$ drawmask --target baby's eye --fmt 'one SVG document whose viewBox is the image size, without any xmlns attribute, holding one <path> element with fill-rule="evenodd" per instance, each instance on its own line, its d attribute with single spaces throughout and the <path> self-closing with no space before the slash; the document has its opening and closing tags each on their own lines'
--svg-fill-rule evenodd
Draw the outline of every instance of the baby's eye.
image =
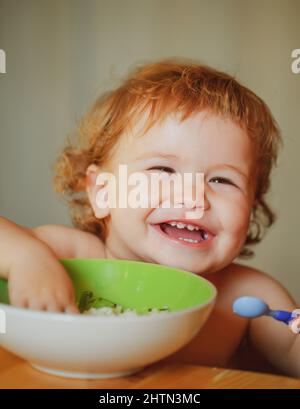
<svg viewBox="0 0 300 409">
<path fill-rule="evenodd" d="M 176 173 L 175 170 L 169 167 L 161 166 L 157 166 L 147 169 L 150 170 L 157 169 L 163 172 L 172 173 Z"/>
<path fill-rule="evenodd" d="M 214 181 L 214 180 L 218 181 L 216 183 L 226 184 L 230 184 L 231 185 L 236 186 L 232 181 L 226 178 L 220 177 L 215 177 L 213 178 L 209 181 Z"/>
</svg>

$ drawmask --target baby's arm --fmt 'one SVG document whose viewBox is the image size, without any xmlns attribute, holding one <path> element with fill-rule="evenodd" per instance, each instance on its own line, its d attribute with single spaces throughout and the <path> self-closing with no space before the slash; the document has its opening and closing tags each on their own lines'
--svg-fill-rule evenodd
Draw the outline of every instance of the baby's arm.
<svg viewBox="0 0 300 409">
<path fill-rule="evenodd" d="M 8 279 L 9 294 L 11 303 L 16 306 L 55 311 L 78 312 L 75 302 L 74 291 L 70 278 L 57 258 L 87 257 L 104 257 L 103 245 L 94 235 L 64 226 L 43 226 L 32 229 L 19 226 L 12 222 L 0 217 L 0 276 Z"/>
<path fill-rule="evenodd" d="M 290 327 L 283 323 L 269 317 L 261 317 L 250 320 L 249 331 L 249 335 L 250 341 L 255 348 L 266 357 L 271 364 L 287 375 L 296 377 L 300 377 L 300 335 L 293 333 Z M 274 279 L 258 270 L 249 268 L 247 271 L 248 279 L 245 281 L 248 282 L 246 295 L 252 295 L 261 298 L 268 304 L 271 309 L 278 310 L 292 311 L 297 308 L 295 301 L 283 286 Z"/>
</svg>

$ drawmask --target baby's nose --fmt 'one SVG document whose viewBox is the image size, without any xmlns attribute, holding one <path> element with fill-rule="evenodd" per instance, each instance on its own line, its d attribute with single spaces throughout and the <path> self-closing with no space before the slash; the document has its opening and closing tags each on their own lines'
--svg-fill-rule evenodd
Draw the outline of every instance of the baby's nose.
<svg viewBox="0 0 300 409">
<path fill-rule="evenodd" d="M 205 185 L 206 184 L 202 183 L 198 185 L 192 184 L 194 185 L 191 185 L 185 186 L 183 190 L 177 196 L 177 203 L 180 203 L 188 207 L 200 207 L 206 210 L 208 209 L 210 205 L 205 190 Z M 176 197 L 176 191 L 175 193 L 175 199 Z"/>
<path fill-rule="evenodd" d="M 206 195 L 204 195 L 202 202 L 198 203 L 197 201 L 194 201 L 193 204 L 190 202 L 184 202 L 183 205 L 186 209 L 185 213 L 185 217 L 191 219 L 200 219 L 209 208 L 210 206 L 209 202 L 206 197 Z"/>
<path fill-rule="evenodd" d="M 182 196 L 179 195 L 175 201 L 177 203 L 184 207 L 186 210 L 185 216 L 188 218 L 201 218 L 205 212 L 210 208 L 210 203 L 205 192 L 204 187 L 201 190 L 195 188 L 197 187 L 193 185 L 191 189 L 191 187 L 185 191 L 184 190 Z"/>
</svg>

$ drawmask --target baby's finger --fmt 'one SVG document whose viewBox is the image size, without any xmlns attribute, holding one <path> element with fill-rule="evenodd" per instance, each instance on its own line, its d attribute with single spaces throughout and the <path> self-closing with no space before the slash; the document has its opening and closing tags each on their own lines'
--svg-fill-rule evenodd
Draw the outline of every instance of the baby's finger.
<svg viewBox="0 0 300 409">
<path fill-rule="evenodd" d="M 28 301 L 26 296 L 22 290 L 18 289 L 9 282 L 8 281 L 9 298 L 10 304 L 13 306 L 20 308 L 26 308 L 28 305 Z"/>
<path fill-rule="evenodd" d="M 300 332 L 300 315 L 299 315 L 293 319 L 289 322 L 289 327 L 291 328 L 292 332 L 296 333 L 294 334 L 299 334 Z"/>
<path fill-rule="evenodd" d="M 16 298 L 10 297 L 10 301 L 11 305 L 12 305 L 19 308 L 27 308 L 28 306 L 28 301 L 24 296 L 23 298 L 19 298 L 15 297 Z"/>
<path fill-rule="evenodd" d="M 34 299 L 30 299 L 28 303 L 28 308 L 32 310 L 39 310 L 41 311 L 46 309 L 46 302 L 42 300 Z"/>
<path fill-rule="evenodd" d="M 75 314 L 79 314 L 79 312 L 78 308 L 75 304 L 72 304 L 68 305 L 65 309 L 65 313 Z"/>
<path fill-rule="evenodd" d="M 47 302 L 46 310 L 49 312 L 62 312 L 64 311 L 64 307 L 60 304 L 54 301 L 49 301 L 51 302 Z"/>
</svg>

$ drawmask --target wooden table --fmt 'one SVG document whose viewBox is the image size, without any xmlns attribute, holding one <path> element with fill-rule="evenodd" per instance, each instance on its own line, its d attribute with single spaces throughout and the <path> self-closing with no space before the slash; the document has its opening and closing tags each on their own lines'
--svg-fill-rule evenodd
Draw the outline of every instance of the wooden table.
<svg viewBox="0 0 300 409">
<path fill-rule="evenodd" d="M 280 376 L 251 372 L 207 367 L 195 365 L 159 362 L 148 367 L 142 371 L 133 375 L 121 378 L 117 378 L 100 380 L 78 380 L 63 378 L 45 374 L 34 369 L 25 361 L 1 348 L 0 349 L 0 388 L 69 388 L 114 389 L 118 388 L 123 389 L 152 389 L 156 388 L 161 389 L 186 389 L 193 388 L 214 389 L 218 388 L 225 389 L 237 388 L 240 389 L 257 388 L 280 389 L 285 388 L 292 389 L 300 389 L 300 379 L 296 379 Z"/>
</svg>

